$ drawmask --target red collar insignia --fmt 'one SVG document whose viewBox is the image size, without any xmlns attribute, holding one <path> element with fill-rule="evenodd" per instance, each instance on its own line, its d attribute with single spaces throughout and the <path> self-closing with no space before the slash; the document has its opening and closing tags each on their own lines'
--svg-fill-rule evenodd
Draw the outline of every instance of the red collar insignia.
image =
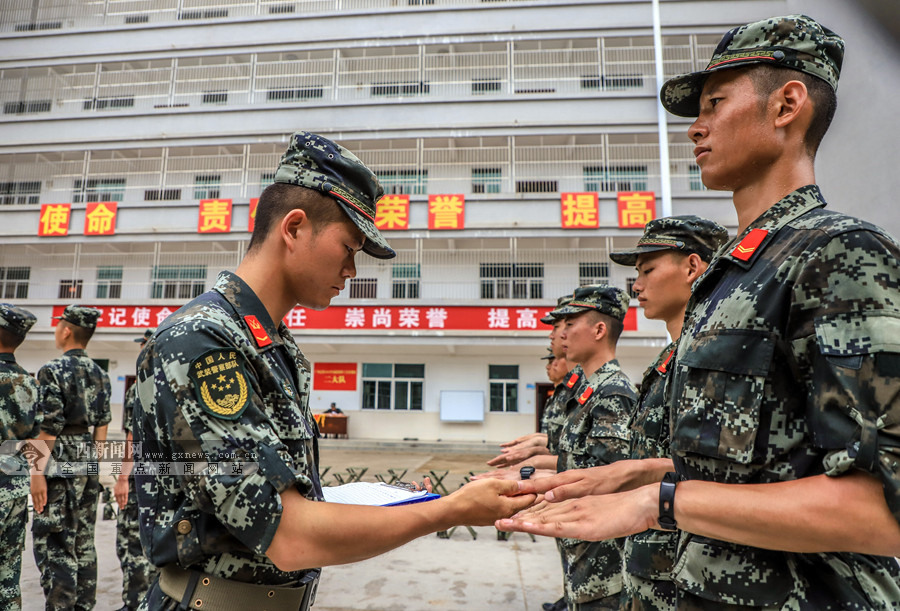
<svg viewBox="0 0 900 611">
<path fill-rule="evenodd" d="M 577 373 L 573 373 L 570 377 L 568 381 L 567 380 L 566 385 L 569 389 L 573 388 L 579 377 Z"/>
<path fill-rule="evenodd" d="M 272 343 L 272 339 L 268 335 L 261 324 L 255 316 L 251 315 L 248 315 L 243 318 L 249 327 L 258 347 L 263 347 Z"/>
<path fill-rule="evenodd" d="M 664 374 L 667 372 L 667 367 L 673 356 L 676 350 L 673 348 L 668 355 L 661 365 L 658 366 L 657 369 L 658 372 Z"/>
<path fill-rule="evenodd" d="M 750 231 L 746 236 L 735 248 L 731 253 L 731 256 L 742 261 L 748 261 L 768 234 L 767 230 L 757 228 Z"/>
<path fill-rule="evenodd" d="M 588 386 L 585 390 L 577 400 L 580 405 L 584 405 L 584 404 L 589 398 L 593 392 L 593 387 Z"/>
</svg>

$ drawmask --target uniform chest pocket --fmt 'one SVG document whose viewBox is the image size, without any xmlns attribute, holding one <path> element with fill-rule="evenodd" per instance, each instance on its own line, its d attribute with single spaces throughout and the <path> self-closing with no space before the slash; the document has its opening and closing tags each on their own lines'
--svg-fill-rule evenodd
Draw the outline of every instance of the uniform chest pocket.
<svg viewBox="0 0 900 611">
<path fill-rule="evenodd" d="M 673 449 L 680 452 L 691 452 L 745 464 L 753 462 L 755 442 L 760 423 L 760 409 L 763 399 L 765 382 L 773 359 L 775 339 L 769 332 L 744 330 L 722 330 L 697 335 L 679 358 L 678 373 L 680 380 L 676 387 L 680 395 L 673 397 L 675 414 L 672 442 Z"/>
</svg>

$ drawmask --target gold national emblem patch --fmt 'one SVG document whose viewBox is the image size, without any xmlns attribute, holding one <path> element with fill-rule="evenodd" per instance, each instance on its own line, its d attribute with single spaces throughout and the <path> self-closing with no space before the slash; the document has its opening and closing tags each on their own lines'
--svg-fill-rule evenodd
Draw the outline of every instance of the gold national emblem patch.
<svg viewBox="0 0 900 611">
<path fill-rule="evenodd" d="M 242 359 L 235 350 L 216 349 L 205 353 L 191 363 L 189 373 L 195 387 L 198 400 L 203 409 L 220 418 L 232 420 L 237 419 L 250 402 L 249 393 L 249 383 L 243 367 Z"/>
</svg>

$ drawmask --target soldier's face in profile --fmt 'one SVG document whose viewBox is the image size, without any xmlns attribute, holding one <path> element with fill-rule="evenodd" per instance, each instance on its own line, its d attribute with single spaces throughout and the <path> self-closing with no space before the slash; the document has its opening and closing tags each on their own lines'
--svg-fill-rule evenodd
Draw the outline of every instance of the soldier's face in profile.
<svg viewBox="0 0 900 611">
<path fill-rule="evenodd" d="M 750 77 L 738 68 L 712 73 L 705 83 L 700 100 L 700 114 L 688 130 L 688 135 L 695 145 L 694 152 L 697 165 L 701 168 L 701 177 L 704 185 L 711 189 L 737 191 L 760 179 L 759 168 L 763 168 L 776 159 L 779 149 L 774 127 L 771 123 L 767 102 L 761 99 Z"/>
<path fill-rule="evenodd" d="M 596 336 L 598 324 L 590 312 L 584 312 L 567 316 L 564 322 L 564 327 L 561 333 L 561 340 L 567 359 L 575 363 L 583 363 L 591 357 L 597 350 Z"/>
<path fill-rule="evenodd" d="M 639 306 L 643 307 L 645 318 L 666 321 L 682 315 L 685 306 L 690 297 L 691 282 L 689 276 L 691 271 L 685 255 L 670 250 L 663 250 L 639 254 L 636 262 L 637 278 L 632 287 L 638 297 Z"/>
</svg>

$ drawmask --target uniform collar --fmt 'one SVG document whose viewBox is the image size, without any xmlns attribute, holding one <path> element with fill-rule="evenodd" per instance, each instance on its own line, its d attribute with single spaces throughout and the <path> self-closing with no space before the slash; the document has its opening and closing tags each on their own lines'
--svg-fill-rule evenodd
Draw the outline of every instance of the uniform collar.
<svg viewBox="0 0 900 611">
<path fill-rule="evenodd" d="M 234 309 L 249 333 L 256 340 L 258 348 L 263 349 L 270 345 L 283 344 L 279 330 L 275 325 L 263 304 L 249 285 L 233 272 L 224 271 L 219 274 L 214 289 L 222 295 Z M 262 333 L 257 329 L 251 328 L 257 321 L 262 328 Z"/>
<path fill-rule="evenodd" d="M 826 203 L 818 186 L 811 184 L 800 188 L 789 194 L 768 209 L 747 227 L 745 231 L 720 250 L 720 255 L 710 266 L 720 261 L 725 260 L 744 268 L 749 269 L 772 240 L 774 235 L 786 225 L 815 208 L 824 207 Z"/>
<path fill-rule="evenodd" d="M 87 354 L 85 349 L 75 348 L 77 349 L 71 349 L 64 352 L 64 356 L 86 356 Z"/>
<path fill-rule="evenodd" d="M 14 364 L 17 362 L 13 353 L 0 353 L 0 362 L 4 362 Z"/>
<path fill-rule="evenodd" d="M 591 386 L 596 388 L 610 376 L 622 369 L 615 358 L 607 362 L 594 372 L 587 378 L 587 385 Z"/>
</svg>

